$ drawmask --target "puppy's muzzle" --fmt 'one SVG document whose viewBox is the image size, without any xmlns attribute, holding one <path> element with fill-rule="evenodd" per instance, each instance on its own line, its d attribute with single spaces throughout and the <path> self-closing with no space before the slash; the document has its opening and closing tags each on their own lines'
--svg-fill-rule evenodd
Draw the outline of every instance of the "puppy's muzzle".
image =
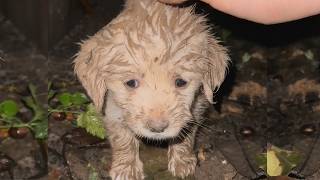
<svg viewBox="0 0 320 180">
<path fill-rule="evenodd" d="M 156 133 L 160 133 L 164 132 L 167 127 L 169 126 L 169 122 L 167 120 L 161 119 L 150 119 L 147 123 L 147 128 L 152 132 Z"/>
</svg>

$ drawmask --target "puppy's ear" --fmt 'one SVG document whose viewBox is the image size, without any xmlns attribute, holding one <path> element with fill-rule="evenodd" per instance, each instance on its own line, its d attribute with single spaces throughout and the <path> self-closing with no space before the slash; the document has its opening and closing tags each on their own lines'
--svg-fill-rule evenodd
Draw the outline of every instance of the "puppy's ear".
<svg viewBox="0 0 320 180">
<path fill-rule="evenodd" d="M 208 42 L 207 53 L 207 68 L 208 68 L 205 72 L 203 78 L 203 86 L 204 92 L 206 97 L 210 103 L 213 103 L 213 93 L 218 90 L 218 89 L 222 83 L 225 77 L 228 65 L 230 59 L 227 53 L 227 49 L 220 45 L 219 45 L 217 40 L 213 38 L 210 38 Z"/>
<path fill-rule="evenodd" d="M 85 41 L 81 44 L 81 49 L 77 55 L 74 61 L 74 69 L 76 74 L 92 100 L 98 112 L 101 112 L 104 104 L 104 100 L 107 89 L 105 80 L 100 72 L 99 67 L 100 57 L 98 44 L 93 38 Z"/>
</svg>

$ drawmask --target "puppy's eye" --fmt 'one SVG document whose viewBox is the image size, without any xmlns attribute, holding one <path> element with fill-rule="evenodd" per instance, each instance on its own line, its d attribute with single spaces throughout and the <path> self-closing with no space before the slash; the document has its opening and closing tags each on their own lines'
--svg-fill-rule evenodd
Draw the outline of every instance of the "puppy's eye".
<svg viewBox="0 0 320 180">
<path fill-rule="evenodd" d="M 133 80 L 126 81 L 125 84 L 127 87 L 133 88 L 137 88 L 139 85 L 139 81 L 135 79 L 131 79 Z"/>
<path fill-rule="evenodd" d="M 175 86 L 179 88 L 184 87 L 187 85 L 187 81 L 183 80 L 185 79 L 177 78 L 175 81 Z"/>
</svg>

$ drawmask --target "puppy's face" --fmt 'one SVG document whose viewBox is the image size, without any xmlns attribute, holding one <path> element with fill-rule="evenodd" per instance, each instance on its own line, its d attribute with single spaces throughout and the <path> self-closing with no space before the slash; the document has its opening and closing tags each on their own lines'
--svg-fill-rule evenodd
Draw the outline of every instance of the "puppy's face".
<svg viewBox="0 0 320 180">
<path fill-rule="evenodd" d="M 191 112 L 195 105 L 195 99 L 203 92 L 208 101 L 212 103 L 213 91 L 223 82 L 229 58 L 224 47 L 220 46 L 217 41 L 210 33 L 204 18 L 193 14 L 192 8 L 177 8 L 164 5 L 155 1 L 128 1 L 126 8 L 117 18 L 92 37 L 81 44 L 81 49 L 75 60 L 75 71 L 98 111 L 102 111 L 106 93 L 121 110 L 124 116 L 123 121 L 129 128 L 139 136 L 157 139 L 171 138 L 178 135 L 188 123 L 194 120 Z M 201 86 L 203 87 L 203 91 L 199 92 Z"/>
<path fill-rule="evenodd" d="M 161 139 L 174 137 L 178 135 L 182 128 L 186 126 L 188 122 L 193 121 L 191 110 L 194 99 L 196 97 L 201 85 L 201 74 L 194 71 L 190 71 L 184 66 L 175 66 L 170 62 L 162 63 L 156 58 L 152 61 L 138 66 L 132 65 L 128 67 L 128 71 L 120 74 L 108 83 L 109 90 L 112 92 L 113 101 L 123 110 L 124 120 L 128 127 L 139 136 L 155 139 Z"/>
</svg>

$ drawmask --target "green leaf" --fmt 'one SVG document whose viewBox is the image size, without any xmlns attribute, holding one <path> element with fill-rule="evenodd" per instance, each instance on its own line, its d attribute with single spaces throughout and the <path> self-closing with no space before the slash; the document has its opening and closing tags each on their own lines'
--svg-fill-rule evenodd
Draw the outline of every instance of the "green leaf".
<svg viewBox="0 0 320 180">
<path fill-rule="evenodd" d="M 270 176 L 278 176 L 282 175 L 284 167 L 283 169 L 283 167 L 280 160 L 279 159 L 279 158 L 274 150 L 268 150 L 267 153 L 267 174 Z"/>
<path fill-rule="evenodd" d="M 48 88 L 47 86 L 48 90 L 47 88 L 48 94 L 47 100 L 50 101 L 51 99 L 52 98 L 53 98 L 55 94 L 53 90 L 51 89 L 52 85 L 52 83 L 50 80 L 48 83 Z"/>
<path fill-rule="evenodd" d="M 260 168 L 264 170 L 265 172 L 267 169 L 267 154 L 265 153 L 261 153 L 263 154 L 258 154 L 256 157 L 256 161 L 259 167 Z"/>
<path fill-rule="evenodd" d="M 63 93 L 59 95 L 58 98 L 59 102 L 64 106 L 68 106 L 72 105 L 72 95 L 69 93 Z"/>
<path fill-rule="evenodd" d="M 47 118 L 43 118 L 45 119 L 40 119 L 36 121 L 35 122 L 33 126 L 32 127 L 34 133 L 34 137 L 37 139 L 47 139 L 48 135 L 48 122 Z"/>
<path fill-rule="evenodd" d="M 48 88 L 47 90 L 50 91 L 52 86 L 52 81 L 50 81 L 49 80 L 48 85 L 47 89 Z"/>
<path fill-rule="evenodd" d="M 48 101 L 52 99 L 50 98 L 53 98 L 55 94 L 55 92 L 51 90 L 49 90 L 48 93 Z"/>
<path fill-rule="evenodd" d="M 30 122 L 31 129 L 33 132 L 35 138 L 38 139 L 47 139 L 48 137 L 48 124 L 47 111 L 43 106 L 38 100 L 36 90 L 38 89 L 32 84 L 29 85 L 29 91 L 30 89 L 31 96 L 30 96 L 23 98 L 28 108 L 29 107 L 34 113 L 34 115 L 31 121 Z"/>
<path fill-rule="evenodd" d="M 35 85 L 31 84 L 29 84 L 28 87 L 32 97 L 35 101 L 37 101 L 36 90 L 37 89 Z"/>
<path fill-rule="evenodd" d="M 290 162 L 296 166 L 297 165 L 301 162 L 301 155 L 298 153 L 294 152 L 290 154 L 289 154 L 287 158 Z"/>
<path fill-rule="evenodd" d="M 280 148 L 273 145 L 268 149 L 267 153 L 270 157 L 267 157 L 267 172 L 269 176 L 278 175 L 288 175 L 294 167 L 295 167 L 299 164 L 301 160 L 301 156 L 298 152 L 285 150 Z M 264 160 L 260 158 L 258 162 L 259 166 L 263 162 Z"/>
<path fill-rule="evenodd" d="M 78 126 L 81 127 L 85 128 L 87 132 L 102 139 L 104 139 L 106 134 L 106 131 L 103 125 L 103 123 L 101 115 L 96 112 L 94 106 L 91 104 L 90 103 L 87 107 L 87 111 L 82 113 L 78 116 L 77 123 Z"/>
<path fill-rule="evenodd" d="M 81 105 L 88 102 L 89 101 L 87 97 L 84 93 L 81 93 L 77 92 L 79 93 L 75 93 L 72 95 L 72 99 L 71 100 L 74 105 Z"/>
<path fill-rule="evenodd" d="M 32 109 L 34 112 L 37 107 L 35 106 L 37 106 L 36 103 L 35 103 L 33 98 L 29 96 L 27 97 L 23 97 L 22 99 L 28 108 Z"/>
<path fill-rule="evenodd" d="M 2 116 L 9 117 L 13 117 L 17 114 L 19 110 L 18 106 L 15 101 L 11 100 L 7 100 L 0 103 L 0 115 Z"/>
</svg>

